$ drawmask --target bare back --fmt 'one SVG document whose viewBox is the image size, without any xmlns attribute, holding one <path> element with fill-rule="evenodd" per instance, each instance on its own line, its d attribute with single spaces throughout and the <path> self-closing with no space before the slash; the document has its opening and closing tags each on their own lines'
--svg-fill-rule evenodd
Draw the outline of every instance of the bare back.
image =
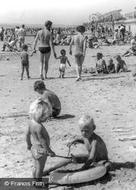
<svg viewBox="0 0 136 190">
<path fill-rule="evenodd" d="M 45 28 L 41 30 L 40 30 L 37 35 L 38 35 L 38 38 L 40 42 L 39 47 L 49 47 L 50 46 L 51 32 Z"/>
<path fill-rule="evenodd" d="M 75 49 L 75 55 L 79 54 L 83 54 L 84 49 L 85 37 L 81 34 L 77 34 L 79 35 L 74 36 L 73 43 L 74 41 Z"/>
<path fill-rule="evenodd" d="M 50 138 L 48 133 L 45 127 L 41 124 L 39 124 L 33 121 L 30 121 L 29 125 L 30 131 L 32 138 L 32 143 L 35 147 L 36 144 L 36 146 L 40 146 L 44 147 L 44 144 L 47 144 L 49 147 L 50 143 Z"/>
</svg>

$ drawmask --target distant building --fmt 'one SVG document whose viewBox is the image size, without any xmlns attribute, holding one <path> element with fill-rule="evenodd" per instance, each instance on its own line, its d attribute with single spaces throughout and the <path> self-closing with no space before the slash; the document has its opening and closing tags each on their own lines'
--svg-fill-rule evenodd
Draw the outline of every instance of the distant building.
<svg viewBox="0 0 136 190">
<path fill-rule="evenodd" d="M 124 17 L 127 19 L 132 19 L 136 18 L 136 11 L 132 11 L 134 12 L 131 12 L 124 14 Z"/>
</svg>

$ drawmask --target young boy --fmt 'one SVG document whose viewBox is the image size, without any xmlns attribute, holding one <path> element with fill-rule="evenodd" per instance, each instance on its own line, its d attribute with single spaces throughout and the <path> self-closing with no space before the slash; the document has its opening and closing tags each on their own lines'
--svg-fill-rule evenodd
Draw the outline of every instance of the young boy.
<svg viewBox="0 0 136 190">
<path fill-rule="evenodd" d="M 50 145 L 50 138 L 48 133 L 46 129 L 43 125 L 42 123 L 46 121 L 49 116 L 50 116 L 51 108 L 48 103 L 45 102 L 39 99 L 37 100 L 31 104 L 29 114 L 30 112 L 30 119 L 28 129 L 26 136 L 27 148 L 29 150 L 31 150 L 35 163 L 35 169 L 33 173 L 33 177 L 38 180 L 40 180 L 42 179 L 43 171 L 47 158 L 47 156 L 55 156 L 55 153 L 51 150 Z M 31 136 L 33 138 L 31 139 Z"/>
<path fill-rule="evenodd" d="M 118 55 L 116 57 L 117 62 L 116 69 L 117 74 L 119 72 L 127 72 L 127 66 L 125 62 L 121 57 L 122 56 Z"/>
<path fill-rule="evenodd" d="M 107 68 L 109 73 L 115 73 L 116 72 L 115 69 L 115 65 L 112 58 L 110 58 L 108 62 L 108 64 Z"/>
<path fill-rule="evenodd" d="M 83 167 L 83 169 L 87 169 L 93 164 L 103 160 L 104 161 L 108 161 L 108 154 L 106 146 L 104 142 L 101 137 L 95 134 L 94 131 L 96 127 L 93 118 L 89 115 L 83 115 L 79 120 L 79 127 L 81 132 L 82 138 L 80 139 L 75 139 L 73 142 L 69 143 L 69 146 L 73 145 L 71 144 L 81 143 L 85 144 L 85 146 L 88 152 L 88 158 Z M 76 161 L 76 156 L 75 159 Z"/>
<path fill-rule="evenodd" d="M 97 53 L 97 57 L 96 55 L 97 59 L 96 66 L 96 70 L 98 74 L 100 73 L 107 74 L 108 72 L 108 71 L 105 60 L 103 58 L 103 54 L 101 53 Z"/>
<path fill-rule="evenodd" d="M 81 79 L 82 67 L 85 56 L 86 48 L 87 39 L 84 35 L 85 29 L 85 27 L 81 25 L 82 26 L 78 26 L 76 29 L 78 33 L 78 34 L 73 37 L 70 43 L 70 48 L 69 52 L 72 56 L 72 47 L 73 43 L 75 46 L 75 52 L 74 54 L 76 66 L 77 73 L 77 77 L 76 81 L 82 80 Z"/>
<path fill-rule="evenodd" d="M 34 91 L 36 91 L 40 96 L 42 100 L 45 100 L 51 104 L 52 108 L 52 117 L 56 117 L 60 114 L 61 108 L 61 104 L 59 99 L 57 95 L 53 92 L 46 88 L 46 87 L 43 81 L 41 80 L 37 81 L 34 83 Z"/>
<path fill-rule="evenodd" d="M 64 78 L 65 73 L 66 63 L 66 61 L 71 68 L 71 65 L 69 61 L 67 56 L 66 55 L 66 51 L 67 50 L 63 49 L 60 51 L 61 55 L 62 56 L 56 57 L 56 59 L 60 59 L 60 65 L 59 69 L 60 73 L 59 78 Z"/>
<path fill-rule="evenodd" d="M 21 80 L 23 80 L 24 70 L 26 70 L 28 80 L 29 78 L 30 80 L 29 71 L 29 55 L 27 51 L 28 51 L 28 47 L 25 43 L 22 48 L 23 50 L 21 54 L 21 63 L 22 67 Z"/>
</svg>

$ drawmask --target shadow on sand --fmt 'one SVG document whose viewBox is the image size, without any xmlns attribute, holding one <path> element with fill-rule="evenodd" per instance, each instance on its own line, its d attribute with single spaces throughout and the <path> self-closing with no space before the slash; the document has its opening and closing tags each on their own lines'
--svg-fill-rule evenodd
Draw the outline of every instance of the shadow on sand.
<svg viewBox="0 0 136 190">
<path fill-rule="evenodd" d="M 76 117 L 74 116 L 76 115 L 67 114 L 63 114 L 65 115 L 61 115 L 55 118 L 55 119 L 60 120 L 68 119 Z"/>
</svg>

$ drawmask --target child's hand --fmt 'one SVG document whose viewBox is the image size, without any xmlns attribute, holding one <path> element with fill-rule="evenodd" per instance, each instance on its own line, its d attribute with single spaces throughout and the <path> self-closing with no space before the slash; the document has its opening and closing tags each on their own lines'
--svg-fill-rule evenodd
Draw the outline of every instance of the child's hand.
<svg viewBox="0 0 136 190">
<path fill-rule="evenodd" d="M 48 155 L 52 157 L 55 157 L 56 154 L 52 151 L 51 151 L 47 153 L 49 154 Z"/>
</svg>

